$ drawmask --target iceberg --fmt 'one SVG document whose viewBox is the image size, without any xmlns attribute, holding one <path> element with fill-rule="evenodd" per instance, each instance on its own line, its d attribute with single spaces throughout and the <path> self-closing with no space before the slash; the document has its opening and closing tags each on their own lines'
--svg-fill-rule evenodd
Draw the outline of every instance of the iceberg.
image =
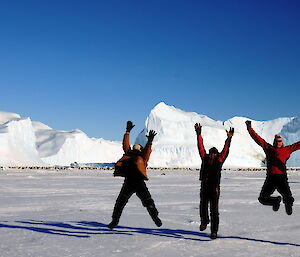
<svg viewBox="0 0 300 257">
<path fill-rule="evenodd" d="M 223 167 L 252 167 L 256 168 L 265 166 L 265 154 L 261 147 L 255 143 L 248 133 L 245 123 L 246 120 L 252 120 L 252 125 L 258 134 L 268 142 L 272 144 L 273 140 L 275 134 L 282 134 L 286 144 L 291 144 L 300 140 L 300 119 L 296 117 L 288 118 L 280 118 L 268 121 L 257 121 L 244 117 L 234 117 L 225 121 L 216 121 L 204 115 L 199 114 L 195 112 L 186 112 L 161 102 L 152 109 L 145 122 L 145 127 L 137 137 L 136 142 L 142 145 L 146 143 L 146 135 L 151 128 L 158 133 L 153 142 L 153 150 L 149 162 L 149 166 L 154 167 L 200 168 L 201 160 L 198 153 L 196 135 L 194 129 L 194 124 L 199 122 L 203 126 L 202 133 L 205 147 L 207 151 L 214 146 L 221 152 L 226 138 L 226 131 L 231 127 L 235 127 L 235 133 L 232 142 L 229 155 Z M 286 163 L 290 166 L 300 166 L 300 151 L 293 153 L 292 158 Z"/>
</svg>

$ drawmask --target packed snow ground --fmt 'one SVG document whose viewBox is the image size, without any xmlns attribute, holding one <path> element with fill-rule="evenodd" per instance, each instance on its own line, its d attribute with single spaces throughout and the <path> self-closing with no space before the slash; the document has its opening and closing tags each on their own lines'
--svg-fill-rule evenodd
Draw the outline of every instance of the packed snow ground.
<svg viewBox="0 0 300 257">
<path fill-rule="evenodd" d="M 290 185 L 295 198 L 294 211 L 292 216 L 286 215 L 282 205 L 276 214 L 270 207 L 260 205 L 257 200 L 265 176 L 264 172 L 223 171 L 221 186 L 219 238 L 211 241 L 209 228 L 203 232 L 199 232 L 199 190 L 198 171 L 150 171 L 147 184 L 159 210 L 163 225 L 160 229 L 156 227 L 138 198 L 134 195 L 126 206 L 118 227 L 112 231 L 107 228 L 115 201 L 124 179 L 112 177 L 112 171 L 62 171 L 6 170 L 0 172 L 0 257 L 29 256 L 60 256 L 168 256 L 240 256 L 300 256 L 300 172 L 289 172 Z"/>
</svg>

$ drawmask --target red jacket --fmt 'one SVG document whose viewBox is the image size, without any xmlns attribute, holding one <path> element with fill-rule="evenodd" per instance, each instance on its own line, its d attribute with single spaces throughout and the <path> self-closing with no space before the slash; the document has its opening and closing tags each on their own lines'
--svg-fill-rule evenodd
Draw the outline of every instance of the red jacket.
<svg viewBox="0 0 300 257">
<path fill-rule="evenodd" d="M 222 163 L 224 162 L 228 155 L 229 151 L 229 149 L 231 141 L 231 137 L 228 137 L 225 142 L 224 148 L 223 149 L 221 153 L 217 156 L 219 162 Z M 203 158 L 207 155 L 204 147 L 202 135 L 198 135 L 197 138 L 198 148 L 201 159 L 203 160 Z"/>
<path fill-rule="evenodd" d="M 253 129 L 254 128 L 248 127 L 250 128 L 247 128 L 250 135 L 258 145 L 260 145 L 263 149 L 266 155 L 267 163 L 267 173 L 270 174 L 286 174 L 286 163 L 290 156 L 292 152 L 293 152 L 300 149 L 300 141 L 291 145 L 285 146 L 279 148 L 275 147 L 268 143 L 257 134 Z"/>
<path fill-rule="evenodd" d="M 226 139 L 224 147 L 222 151 L 215 159 L 211 159 L 209 155 L 209 154 L 206 153 L 203 143 L 203 139 L 201 135 L 198 135 L 197 138 L 198 148 L 200 156 L 202 160 L 201 168 L 200 173 L 200 180 L 212 186 L 215 186 L 220 184 L 220 182 L 222 166 L 228 155 L 231 141 L 231 136 Z"/>
</svg>

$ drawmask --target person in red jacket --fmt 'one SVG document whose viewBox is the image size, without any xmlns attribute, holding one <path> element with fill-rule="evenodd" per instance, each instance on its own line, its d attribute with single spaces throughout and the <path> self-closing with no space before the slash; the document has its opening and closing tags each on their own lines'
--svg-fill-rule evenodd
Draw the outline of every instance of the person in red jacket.
<svg viewBox="0 0 300 257">
<path fill-rule="evenodd" d="M 211 239 L 216 239 L 219 225 L 219 214 L 218 205 L 220 193 L 220 182 L 222 166 L 228 155 L 232 137 L 234 134 L 234 129 L 230 128 L 229 133 L 227 130 L 227 138 L 223 149 L 221 153 L 218 152 L 217 148 L 213 147 L 210 149 L 208 155 L 206 152 L 204 147 L 203 140 L 201 133 L 202 127 L 200 123 L 195 123 L 195 129 L 197 136 L 197 140 L 199 153 L 202 161 L 200 173 L 201 186 L 200 193 L 200 205 L 199 207 L 201 223 L 200 227 L 200 231 L 204 231 L 209 223 L 208 208 L 208 202 L 210 205 L 211 229 Z"/>
<path fill-rule="evenodd" d="M 258 199 L 260 203 L 264 205 L 268 205 L 272 206 L 274 211 L 278 211 L 280 206 L 281 198 L 280 196 L 274 197 L 271 196 L 276 189 L 282 195 L 285 206 L 286 212 L 288 215 L 292 215 L 292 208 L 294 200 L 288 182 L 287 174 L 286 169 L 286 163 L 290 156 L 293 152 L 300 149 L 300 141 L 291 145 L 284 146 L 282 137 L 279 135 L 275 135 L 274 140 L 272 145 L 268 143 L 257 134 L 252 127 L 251 121 L 247 120 L 246 122 L 247 129 L 250 135 L 258 145 L 262 147 L 266 155 L 267 167 L 267 172 L 266 179 L 261 190 L 260 194 Z"/>
<path fill-rule="evenodd" d="M 162 223 L 158 216 L 158 211 L 156 207 L 149 191 L 144 181 L 148 179 L 146 171 L 147 164 L 152 150 L 151 149 L 152 142 L 156 134 L 155 130 L 150 130 L 147 136 L 148 140 L 144 148 L 140 144 L 135 144 L 131 150 L 130 143 L 130 133 L 131 129 L 135 126 L 131 121 L 127 121 L 126 132 L 123 138 L 123 149 L 125 154 L 123 156 L 115 165 L 118 170 L 118 175 L 122 173 L 125 178 L 124 182 L 118 197 L 115 204 L 112 216 L 112 221 L 108 226 L 111 230 L 118 225 L 122 212 L 130 197 L 135 193 L 141 200 L 144 207 L 146 207 L 151 217 L 157 226 L 160 227 Z"/>
</svg>

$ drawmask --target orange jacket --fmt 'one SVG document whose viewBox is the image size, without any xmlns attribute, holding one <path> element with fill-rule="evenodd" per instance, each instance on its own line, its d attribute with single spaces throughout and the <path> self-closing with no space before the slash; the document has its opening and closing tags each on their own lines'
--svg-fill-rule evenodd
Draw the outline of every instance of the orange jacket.
<svg viewBox="0 0 300 257">
<path fill-rule="evenodd" d="M 142 150 L 140 155 L 134 156 L 137 158 L 134 158 L 134 164 L 137 169 L 143 176 L 145 180 L 148 180 L 146 169 L 152 150 L 152 143 L 149 142 L 149 140 L 143 149 Z M 120 162 L 127 160 L 130 158 L 132 158 L 130 154 L 132 151 L 130 147 L 130 133 L 128 132 L 126 132 L 123 137 L 123 149 L 125 154 L 123 156 L 120 160 Z"/>
</svg>

